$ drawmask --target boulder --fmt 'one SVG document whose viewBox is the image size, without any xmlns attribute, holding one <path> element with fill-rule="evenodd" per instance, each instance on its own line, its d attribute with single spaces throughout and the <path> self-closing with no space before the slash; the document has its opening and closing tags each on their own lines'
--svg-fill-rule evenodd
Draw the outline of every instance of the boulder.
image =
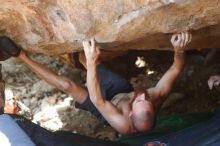
<svg viewBox="0 0 220 146">
<path fill-rule="evenodd" d="M 104 49 L 116 51 L 119 50 L 127 50 L 132 49 L 137 50 L 159 49 L 164 50 L 171 50 L 171 45 L 169 40 L 172 33 L 190 30 L 194 36 L 192 42 L 187 48 L 192 49 L 219 48 L 220 32 L 220 0 L 131 0 L 21 0 L 17 1 L 13 0 L 0 0 L 0 35 L 7 35 L 17 42 L 21 46 L 28 51 L 42 53 L 50 55 L 56 55 L 76 51 L 82 51 L 81 41 L 94 36 L 100 46 Z"/>
</svg>

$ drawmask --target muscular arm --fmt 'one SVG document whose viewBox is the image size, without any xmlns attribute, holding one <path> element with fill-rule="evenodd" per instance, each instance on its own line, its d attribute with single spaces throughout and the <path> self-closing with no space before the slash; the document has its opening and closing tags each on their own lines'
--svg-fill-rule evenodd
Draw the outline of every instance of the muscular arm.
<svg viewBox="0 0 220 146">
<path fill-rule="evenodd" d="M 148 91 L 152 99 L 151 99 L 156 109 L 156 112 L 158 112 L 163 102 L 165 101 L 168 94 L 172 88 L 175 81 L 182 71 L 184 66 L 185 60 L 185 55 L 184 50 L 185 46 L 189 43 L 191 39 L 191 35 L 187 33 L 183 33 L 181 34 L 173 35 L 171 41 L 174 47 L 174 61 L 172 65 L 169 69 L 163 76 L 159 81 L 155 87 L 153 88 L 148 89 Z"/>
<path fill-rule="evenodd" d="M 149 93 L 152 98 L 152 102 L 154 102 L 156 109 L 159 110 L 162 103 L 165 101 L 168 94 L 172 88 L 175 81 L 180 74 L 184 66 L 185 58 L 185 53 L 181 53 L 175 52 L 174 57 L 174 62 L 167 72 L 162 77 L 154 88 L 150 88 L 149 91 Z"/>
<path fill-rule="evenodd" d="M 99 52 L 95 52 L 100 50 L 97 49 L 99 48 L 95 48 L 94 40 L 91 40 L 91 42 L 92 46 L 90 46 L 88 42 L 84 42 L 84 49 L 87 61 L 87 85 L 90 97 L 90 98 L 92 102 L 102 115 L 114 129 L 121 133 L 128 133 L 129 127 L 127 121 L 127 120 L 123 115 L 117 108 L 118 107 L 114 106 L 111 102 L 105 100 L 102 95 L 101 90 L 99 83 L 97 71 L 96 67 L 96 63 L 98 56 Z M 93 54 L 98 55 L 93 58 L 90 57 L 92 56 L 89 56 Z"/>
</svg>

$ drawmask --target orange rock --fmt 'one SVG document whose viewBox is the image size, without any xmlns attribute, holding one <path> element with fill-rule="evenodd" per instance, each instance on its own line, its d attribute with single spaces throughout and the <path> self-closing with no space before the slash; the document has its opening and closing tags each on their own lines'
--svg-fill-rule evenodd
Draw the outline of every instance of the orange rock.
<svg viewBox="0 0 220 146">
<path fill-rule="evenodd" d="M 151 49 L 168 49 L 172 46 L 169 41 L 170 35 L 172 33 L 188 30 L 191 30 L 193 34 L 193 41 L 188 47 L 192 49 L 215 48 L 220 48 L 219 39 L 220 41 L 220 7 L 219 0 L 213 0 L 209 1 L 201 0 L 188 0 L 184 1 L 176 0 L 107 0 L 80 1 L 67 0 L 63 1 L 55 0 L 45 0 L 31 1 L 27 0 L 11 1 L 0 0 L 0 35 L 6 35 L 10 37 L 27 50 L 33 52 L 37 52 L 51 55 L 55 55 L 82 50 L 81 41 L 94 35 L 96 39 L 104 49 L 117 50 L 140 49 L 144 50 Z"/>
</svg>

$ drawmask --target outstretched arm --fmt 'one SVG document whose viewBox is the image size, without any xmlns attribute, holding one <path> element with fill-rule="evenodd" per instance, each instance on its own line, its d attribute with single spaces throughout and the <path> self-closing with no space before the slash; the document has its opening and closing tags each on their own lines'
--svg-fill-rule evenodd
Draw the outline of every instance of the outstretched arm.
<svg viewBox="0 0 220 146">
<path fill-rule="evenodd" d="M 118 110 L 116 106 L 115 106 L 110 102 L 104 99 L 104 98 L 102 95 L 100 86 L 96 67 L 98 58 L 100 53 L 100 51 L 98 47 L 96 47 L 94 38 L 89 41 L 84 41 L 83 44 L 86 60 L 87 68 L 87 85 L 90 97 L 92 102 L 99 111 L 112 127 L 116 129 L 118 132 L 123 133 L 128 133 L 129 127 L 127 121 L 127 119 L 125 119 L 122 113 Z"/>
<path fill-rule="evenodd" d="M 185 32 L 181 33 L 172 35 L 171 42 L 174 48 L 174 61 L 172 65 L 169 69 L 163 76 L 159 81 L 155 87 L 153 88 L 148 89 L 148 91 L 152 99 L 151 99 L 155 106 L 157 112 L 158 112 L 162 104 L 165 100 L 173 85 L 175 81 L 180 74 L 183 69 L 185 60 L 185 56 L 184 49 L 186 46 L 191 40 L 191 34 L 189 34 L 188 32 Z"/>
</svg>

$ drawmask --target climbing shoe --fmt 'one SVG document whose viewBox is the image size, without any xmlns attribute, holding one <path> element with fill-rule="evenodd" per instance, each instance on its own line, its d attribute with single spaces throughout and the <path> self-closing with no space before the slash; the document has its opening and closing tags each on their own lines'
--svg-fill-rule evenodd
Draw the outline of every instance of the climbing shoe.
<svg viewBox="0 0 220 146">
<path fill-rule="evenodd" d="M 20 53 L 21 49 L 20 48 L 14 41 L 9 38 L 5 36 L 1 36 L 0 39 L 0 59 L 3 60 L 1 59 L 6 59 L 12 56 L 15 57 L 17 57 Z"/>
<path fill-rule="evenodd" d="M 4 61 L 11 57 L 10 55 L 9 55 L 5 52 L 0 49 L 0 61 Z"/>
</svg>

